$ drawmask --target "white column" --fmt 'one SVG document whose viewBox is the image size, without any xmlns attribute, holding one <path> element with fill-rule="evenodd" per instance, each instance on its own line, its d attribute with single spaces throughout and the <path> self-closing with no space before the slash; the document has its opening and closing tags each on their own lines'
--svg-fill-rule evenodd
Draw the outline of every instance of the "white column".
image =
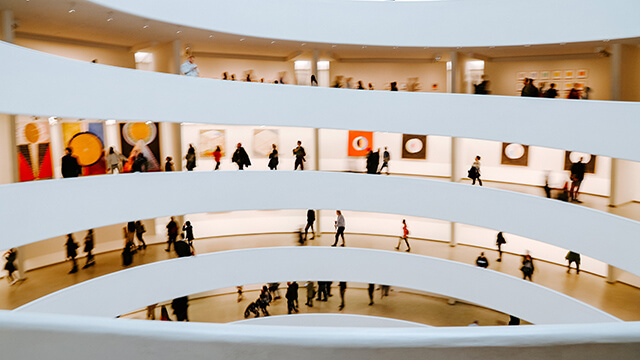
<svg viewBox="0 0 640 360">
<path fill-rule="evenodd" d="M 160 153 L 162 168 L 164 169 L 165 158 L 168 156 L 172 156 L 176 171 L 181 171 L 183 167 L 181 136 L 181 125 L 177 123 L 164 122 L 160 124 Z"/>
<path fill-rule="evenodd" d="M 458 172 L 457 157 L 459 144 L 459 140 L 455 137 L 451 137 L 451 156 L 450 165 L 451 169 L 450 180 L 452 182 L 457 182 L 460 178 Z M 458 53 L 454 51 L 450 54 L 451 68 L 451 86 L 450 93 L 457 93 L 459 90 L 459 84 L 458 84 L 460 75 L 458 70 L 459 64 Z M 456 222 L 450 222 L 450 240 L 449 245 L 454 248 L 457 245 L 456 230 Z"/>
<path fill-rule="evenodd" d="M 611 84 L 610 83 L 611 89 L 610 100 L 618 101 L 621 100 L 622 74 L 622 44 L 613 44 L 610 58 L 611 70 L 610 78 Z M 619 166 L 618 159 L 612 158 L 611 161 L 610 186 L 609 206 L 614 207 L 620 203 L 618 200 L 618 184 Z"/>
<path fill-rule="evenodd" d="M 8 9 L 0 11 L 0 21 L 2 28 L 2 36 L 1 40 L 10 43 L 14 43 L 14 35 L 13 26 L 14 20 L 13 15 L 13 11 Z"/>
<path fill-rule="evenodd" d="M 611 283 L 612 284 L 616 282 L 617 282 L 618 273 L 618 269 L 611 265 L 608 265 L 606 279 L 607 283 Z"/>
<path fill-rule="evenodd" d="M 319 51 L 318 49 L 314 49 L 312 54 L 311 71 L 312 75 L 314 75 L 318 81 L 318 67 L 319 55 Z"/>
<path fill-rule="evenodd" d="M 16 136 L 16 121 L 14 115 L 0 114 L 0 184 L 6 184 L 16 182 L 18 181 L 17 153 Z"/>
</svg>

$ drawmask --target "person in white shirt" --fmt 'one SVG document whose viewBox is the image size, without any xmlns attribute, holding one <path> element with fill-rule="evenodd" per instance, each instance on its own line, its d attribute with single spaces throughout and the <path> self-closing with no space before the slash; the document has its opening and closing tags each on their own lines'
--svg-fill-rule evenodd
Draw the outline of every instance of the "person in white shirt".
<svg viewBox="0 0 640 360">
<path fill-rule="evenodd" d="M 479 155 L 475 157 L 475 160 L 472 166 L 472 167 L 476 169 L 475 172 L 475 176 L 471 178 L 473 179 L 472 185 L 475 185 L 477 179 L 477 182 L 478 180 L 480 186 L 482 186 L 482 182 L 480 178 L 481 174 L 480 169 L 481 164 L 480 162 L 481 158 Z"/>
<path fill-rule="evenodd" d="M 199 76 L 199 72 L 198 67 L 194 62 L 194 56 L 189 56 L 187 60 L 181 65 L 180 70 L 184 75 L 188 76 L 197 77 Z"/>
<path fill-rule="evenodd" d="M 342 238 L 342 242 L 341 246 L 344 247 L 345 245 L 344 231 L 345 229 L 345 220 L 340 210 L 335 211 L 337 215 L 337 219 L 335 223 L 336 231 L 335 241 L 332 247 L 334 247 L 337 245 L 339 237 L 341 236 Z"/>
</svg>

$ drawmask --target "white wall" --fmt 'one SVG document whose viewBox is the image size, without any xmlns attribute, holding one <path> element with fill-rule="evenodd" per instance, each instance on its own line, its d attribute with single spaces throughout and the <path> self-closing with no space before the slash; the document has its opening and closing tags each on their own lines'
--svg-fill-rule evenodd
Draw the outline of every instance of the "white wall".
<svg viewBox="0 0 640 360">
<path fill-rule="evenodd" d="M 129 68 L 135 68 L 135 63 L 134 54 L 124 47 L 112 47 L 106 46 L 102 47 L 96 46 L 88 46 L 50 41 L 16 37 L 14 44 L 47 53 L 86 62 L 90 62 L 96 58 L 98 64 L 108 65 Z"/>
<path fill-rule="evenodd" d="M 273 84 L 274 80 L 279 80 L 279 76 L 282 71 L 287 73 L 284 79 L 286 84 L 295 84 L 294 73 L 294 61 L 274 61 L 251 59 L 235 59 L 200 56 L 194 59 L 200 72 L 200 77 L 222 79 L 222 73 L 227 72 L 229 77 L 233 74 L 235 74 L 236 81 L 244 81 L 246 77 L 245 73 L 251 70 L 253 81 L 259 82 L 261 78 L 264 78 L 264 82 Z M 238 111 L 243 111 L 239 107 Z"/>
<path fill-rule="evenodd" d="M 337 76 L 344 76 L 343 81 L 350 77 L 353 78 L 352 85 L 356 88 L 358 80 L 362 80 L 365 88 L 368 88 L 368 83 L 372 83 L 376 90 L 390 90 L 390 82 L 396 81 L 400 90 L 404 90 L 409 78 L 413 78 L 417 77 L 423 92 L 439 92 L 443 93 L 447 91 L 446 80 L 446 62 L 441 62 L 433 63 L 427 60 L 423 63 L 389 63 L 377 62 L 373 63 L 361 62 L 357 63 L 353 62 L 348 62 L 332 61 L 330 69 L 332 86 Z M 434 91 L 432 88 L 433 83 L 438 84 L 438 88 Z"/>
</svg>

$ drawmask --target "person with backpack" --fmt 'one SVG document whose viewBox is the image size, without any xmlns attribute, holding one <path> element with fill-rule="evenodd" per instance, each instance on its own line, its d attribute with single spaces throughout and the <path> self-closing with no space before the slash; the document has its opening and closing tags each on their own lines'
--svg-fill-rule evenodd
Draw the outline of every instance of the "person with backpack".
<svg viewBox="0 0 640 360">
<path fill-rule="evenodd" d="M 304 165 L 306 153 L 304 148 L 301 146 L 302 142 L 301 141 L 297 141 L 297 147 L 293 149 L 293 153 L 295 157 L 294 171 L 298 169 L 300 166 L 300 170 L 304 170 Z"/>
<path fill-rule="evenodd" d="M 534 271 L 533 259 L 532 258 L 529 254 L 527 254 L 523 256 L 522 265 L 520 269 L 522 271 L 523 275 L 523 279 L 525 280 L 528 278 L 531 282 L 532 280 L 532 275 Z"/>
<path fill-rule="evenodd" d="M 496 244 L 498 249 L 499 254 L 499 258 L 495 261 L 500 262 L 502 261 L 502 253 L 501 246 L 504 244 L 506 244 L 506 241 L 504 237 L 502 232 L 499 232 L 497 236 Z"/>
<path fill-rule="evenodd" d="M 406 252 L 410 252 L 411 249 L 409 243 L 408 244 L 408 239 L 409 231 L 405 219 L 402 220 L 403 228 L 403 233 L 402 237 L 400 237 L 398 244 L 395 248 L 397 250 L 399 250 L 402 242 L 402 240 L 404 240 L 408 248 L 406 251 Z"/>
</svg>

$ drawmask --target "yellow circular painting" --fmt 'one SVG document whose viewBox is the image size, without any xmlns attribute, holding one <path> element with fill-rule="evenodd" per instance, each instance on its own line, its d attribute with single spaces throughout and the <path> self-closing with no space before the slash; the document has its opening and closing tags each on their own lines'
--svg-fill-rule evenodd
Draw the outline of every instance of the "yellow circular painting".
<svg viewBox="0 0 640 360">
<path fill-rule="evenodd" d="M 84 132 L 75 135 L 70 141 L 68 145 L 72 150 L 73 154 L 77 157 L 78 164 L 82 166 L 91 166 L 98 162 L 102 156 L 103 152 L 103 146 L 102 142 L 94 133 Z"/>
</svg>

